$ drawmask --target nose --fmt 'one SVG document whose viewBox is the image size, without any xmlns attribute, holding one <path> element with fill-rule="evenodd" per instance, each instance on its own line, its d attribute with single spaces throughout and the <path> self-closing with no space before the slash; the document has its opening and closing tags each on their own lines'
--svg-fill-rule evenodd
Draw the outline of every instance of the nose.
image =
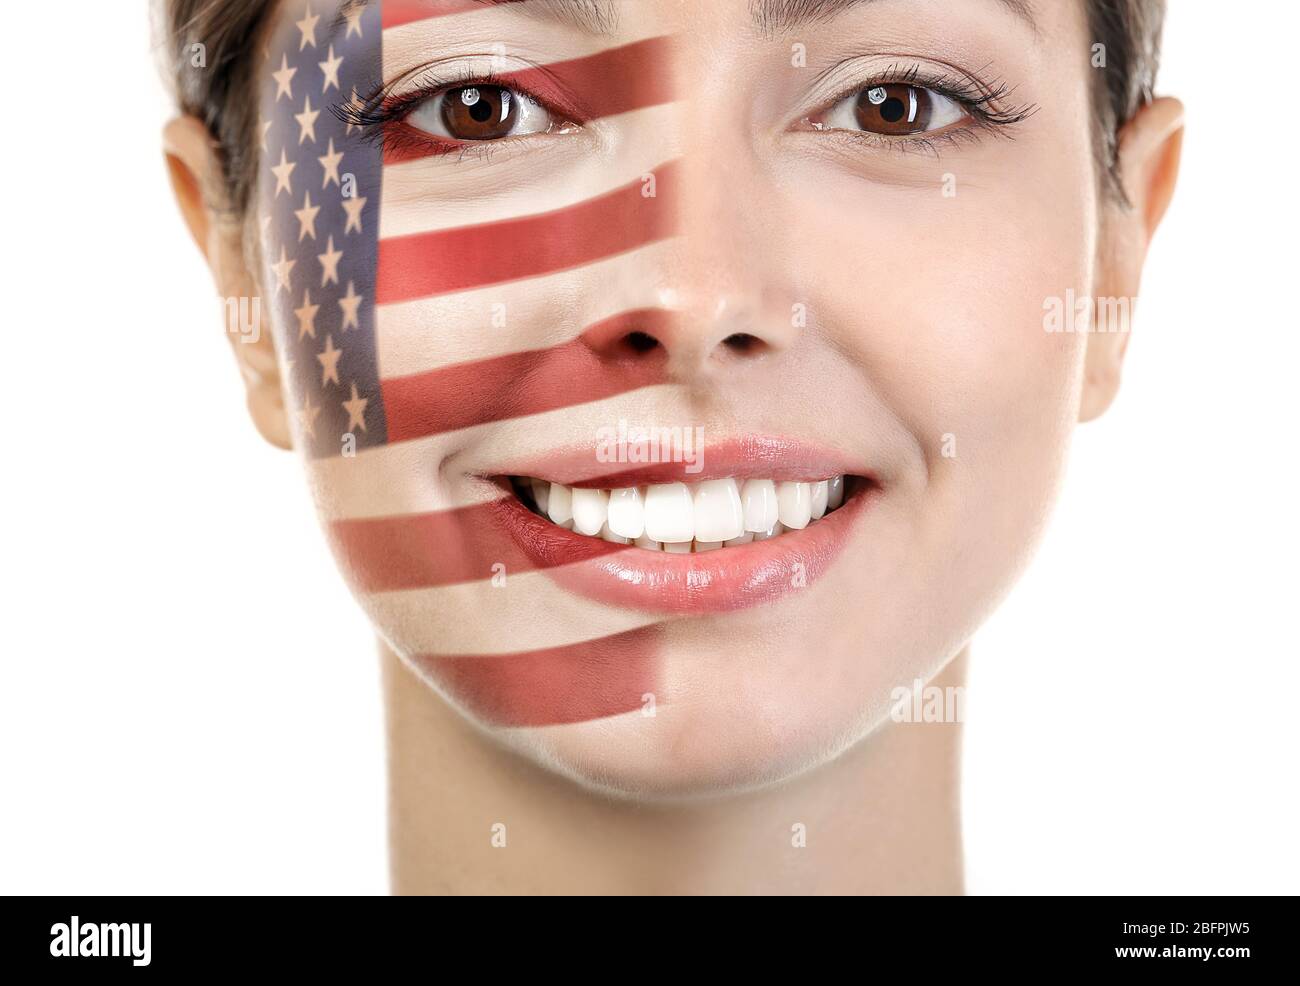
<svg viewBox="0 0 1300 986">
<path fill-rule="evenodd" d="M 689 140 L 676 169 L 680 186 L 672 193 L 677 216 L 670 248 L 647 275 L 655 277 L 658 312 L 644 312 L 640 317 L 620 320 L 587 336 L 586 343 L 604 354 L 657 363 L 669 382 L 692 384 L 742 376 L 755 364 L 791 348 L 799 333 L 798 302 L 775 261 L 780 254 L 779 237 L 763 221 L 754 204 L 761 201 L 760 179 L 739 146 L 730 145 L 715 132 L 707 138 Z"/>
</svg>

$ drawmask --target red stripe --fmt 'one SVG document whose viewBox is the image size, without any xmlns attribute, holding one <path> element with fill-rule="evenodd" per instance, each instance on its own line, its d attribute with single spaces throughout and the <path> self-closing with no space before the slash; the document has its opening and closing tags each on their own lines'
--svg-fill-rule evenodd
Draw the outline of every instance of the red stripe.
<svg viewBox="0 0 1300 986">
<path fill-rule="evenodd" d="M 435 512 L 337 520 L 329 524 L 329 536 L 341 567 L 357 591 L 368 593 L 422 588 L 489 580 L 501 570 L 493 568 L 500 562 L 506 577 L 546 567 L 523 552 L 494 513 L 502 506 L 499 500 L 463 508 Z M 576 562 L 626 548 L 622 545 L 590 537 L 587 554 L 573 557 Z"/>
<path fill-rule="evenodd" d="M 666 381 L 666 363 L 661 349 L 629 359 L 610 355 L 611 343 L 639 330 L 657 338 L 666 338 L 674 314 L 662 309 L 626 311 L 589 327 L 579 338 L 545 349 L 515 352 L 381 381 L 381 393 L 387 421 L 388 442 L 395 442 L 448 432 L 475 425 L 517 418 L 607 398 Z"/>
<path fill-rule="evenodd" d="M 542 726 L 587 721 L 637 710 L 646 705 L 643 696 L 657 692 L 657 653 L 654 628 L 648 627 L 572 645 L 501 656 L 417 656 L 414 663 L 427 672 L 456 699 L 489 724 L 500 726 Z"/>
<path fill-rule="evenodd" d="M 507 220 L 383 239 L 379 242 L 375 297 L 378 304 L 390 304 L 575 268 L 672 236 L 676 225 L 676 162 L 668 162 L 653 171 L 654 195 L 649 194 L 650 185 L 643 178 L 598 197 L 557 210 Z"/>
<path fill-rule="evenodd" d="M 578 102 L 567 114 L 573 118 L 569 122 L 580 124 L 600 118 L 669 102 L 674 98 L 670 68 L 671 38 L 660 36 L 603 51 L 586 57 L 500 74 L 500 85 L 517 88 L 550 105 Z M 408 141 L 385 146 L 384 164 L 392 164 L 437 154 L 434 146 Z"/>
<path fill-rule="evenodd" d="M 519 0 L 382 0 L 381 21 L 382 28 L 386 29 L 421 20 L 482 9 L 495 5 L 521 1 Z"/>
</svg>

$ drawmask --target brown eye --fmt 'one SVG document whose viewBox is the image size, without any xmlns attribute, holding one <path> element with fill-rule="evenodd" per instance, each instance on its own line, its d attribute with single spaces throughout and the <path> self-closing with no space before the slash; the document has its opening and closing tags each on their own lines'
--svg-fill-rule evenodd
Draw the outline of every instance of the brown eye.
<svg viewBox="0 0 1300 986">
<path fill-rule="evenodd" d="M 864 132 L 893 137 L 903 137 L 938 131 L 959 122 L 968 116 L 966 110 L 953 99 L 925 87 L 898 83 L 883 83 L 870 85 L 841 100 L 818 118 L 810 121 L 817 129 L 838 129 Z"/>
<path fill-rule="evenodd" d="M 511 90 L 496 86 L 466 86 L 450 90 L 443 96 L 441 114 L 444 125 L 451 136 L 465 140 L 479 140 L 499 138 L 509 134 L 519 114 L 517 97 Z"/>
<path fill-rule="evenodd" d="M 409 125 L 437 137 L 466 142 L 498 140 L 507 137 L 549 132 L 553 128 L 551 114 L 536 101 L 512 89 L 497 85 L 473 83 L 444 90 L 421 103 L 405 119 Z"/>
<path fill-rule="evenodd" d="M 905 135 L 928 131 L 933 112 L 929 91 L 908 85 L 892 84 L 872 87 L 861 92 L 856 102 L 855 113 L 859 126 L 866 131 L 893 135 Z"/>
</svg>

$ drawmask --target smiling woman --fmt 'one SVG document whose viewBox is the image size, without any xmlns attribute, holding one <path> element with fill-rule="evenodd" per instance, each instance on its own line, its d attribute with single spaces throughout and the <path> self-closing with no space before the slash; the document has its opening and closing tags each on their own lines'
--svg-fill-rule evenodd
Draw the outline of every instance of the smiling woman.
<svg viewBox="0 0 1300 986">
<path fill-rule="evenodd" d="M 394 884 L 399 891 L 960 891 L 956 722 L 919 722 L 897 703 L 917 685 L 960 690 L 969 640 L 1021 573 L 1051 510 L 1074 424 L 1102 413 L 1118 388 L 1122 333 L 1044 331 L 1052 298 L 1134 298 L 1149 242 L 1171 197 L 1178 167 L 1182 107 L 1152 96 L 1163 7 L 1155 0 L 726 0 L 702 5 L 671 0 L 370 0 L 165 1 L 180 114 L 164 135 L 178 202 L 226 298 L 261 298 L 272 331 L 235 347 L 261 434 L 299 452 L 337 563 L 383 644 L 390 725 Z M 819 852 L 790 861 L 790 831 L 817 831 Z M 653 435 L 692 435 L 691 449 L 664 456 Z M 492 851 L 498 823 L 516 835 L 509 861 Z M 626 437 L 611 461 L 608 435 Z"/>
</svg>

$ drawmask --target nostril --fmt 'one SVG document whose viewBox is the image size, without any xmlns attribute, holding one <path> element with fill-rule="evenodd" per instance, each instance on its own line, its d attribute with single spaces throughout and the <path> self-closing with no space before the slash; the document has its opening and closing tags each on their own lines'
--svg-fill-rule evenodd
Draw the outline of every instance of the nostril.
<svg viewBox="0 0 1300 986">
<path fill-rule="evenodd" d="M 750 353 L 763 345 L 762 339 L 748 333 L 735 333 L 725 338 L 722 343 L 732 351 L 738 353 Z"/>
<path fill-rule="evenodd" d="M 642 353 L 655 349 L 659 344 L 658 340 L 645 332 L 634 331 L 627 334 L 624 338 L 624 342 L 633 352 Z"/>
</svg>

